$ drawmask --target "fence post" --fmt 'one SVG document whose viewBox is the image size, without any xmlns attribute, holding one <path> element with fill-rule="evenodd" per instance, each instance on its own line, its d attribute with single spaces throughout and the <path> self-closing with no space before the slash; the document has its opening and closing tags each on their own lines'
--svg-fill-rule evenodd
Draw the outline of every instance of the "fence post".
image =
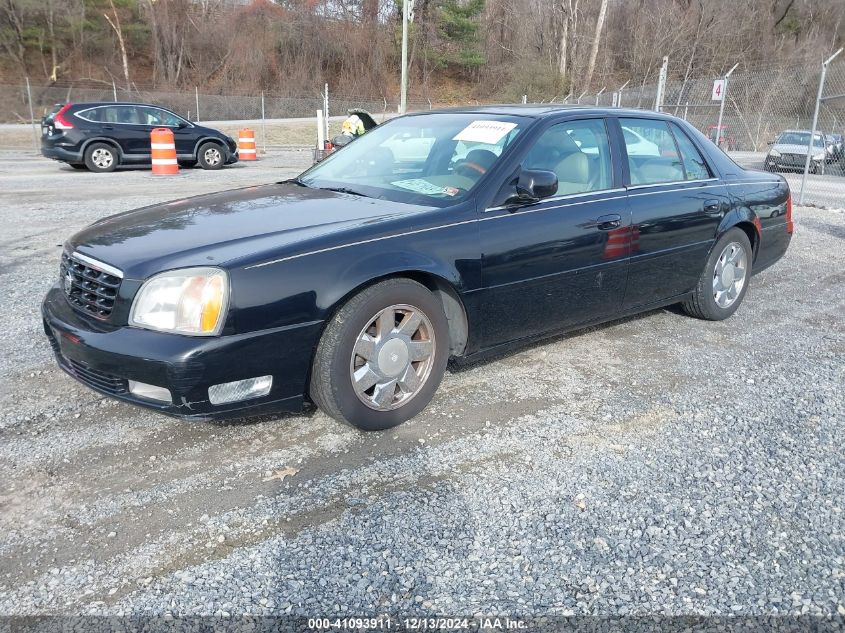
<svg viewBox="0 0 845 633">
<path fill-rule="evenodd" d="M 266 137 L 265 114 L 265 101 L 264 90 L 261 93 L 261 119 L 262 141 L 262 149 L 264 154 L 267 154 Z"/>
<path fill-rule="evenodd" d="M 200 122 L 199 98 L 198 95 L 198 87 L 195 86 L 195 94 L 196 116 L 196 122 Z"/>
<path fill-rule="evenodd" d="M 115 102 L 119 101 L 117 100 L 116 85 L 114 79 L 112 82 L 113 88 L 113 97 Z"/>
<path fill-rule="evenodd" d="M 716 143 L 719 148 L 721 146 L 722 130 L 722 123 L 725 104 L 727 100 L 728 84 L 729 77 L 738 66 L 737 62 L 723 77 L 724 82 L 717 125 L 716 132 Z"/>
<path fill-rule="evenodd" d="M 807 152 L 799 196 L 799 204 L 804 204 L 804 195 L 806 182 L 812 155 L 813 143 L 816 131 L 820 106 L 824 91 L 824 86 L 828 65 L 842 52 L 843 48 L 840 48 L 822 64 L 822 69 L 814 112 Z M 824 140 L 822 146 L 824 149 Z"/>
<path fill-rule="evenodd" d="M 330 138 L 329 115 L 329 94 L 328 83 L 324 83 L 324 120 L 325 130 L 324 134 L 326 140 Z"/>
<path fill-rule="evenodd" d="M 630 78 L 623 85 L 618 88 L 618 94 L 617 99 L 616 106 L 621 108 L 622 106 L 622 97 L 624 89 L 625 89 L 630 82 Z"/>
<path fill-rule="evenodd" d="M 668 56 L 664 56 L 658 79 L 658 83 L 654 109 L 655 111 L 660 112 L 662 107 L 668 68 Z"/>
<path fill-rule="evenodd" d="M 598 107 L 601 94 L 604 92 L 606 87 L 602 87 L 602 88 L 596 95 L 595 105 Z"/>
<path fill-rule="evenodd" d="M 30 83 L 27 75 L 26 80 L 26 85 L 28 101 L 29 108 L 32 128 L 33 132 L 34 150 L 38 154 L 38 136 L 37 129 L 35 123 L 34 111 L 33 106 Z"/>
</svg>

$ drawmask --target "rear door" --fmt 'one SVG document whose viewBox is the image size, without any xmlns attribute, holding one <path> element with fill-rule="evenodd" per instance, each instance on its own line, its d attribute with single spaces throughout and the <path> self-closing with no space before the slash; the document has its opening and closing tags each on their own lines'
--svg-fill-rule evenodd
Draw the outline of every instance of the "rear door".
<svg viewBox="0 0 845 633">
<path fill-rule="evenodd" d="M 555 171 L 559 182 L 557 194 L 535 203 L 487 208 L 481 214 L 479 228 L 482 251 L 482 289 L 481 311 L 484 316 L 484 344 L 490 346 L 587 322 L 611 315 L 620 309 L 626 284 L 630 223 L 624 189 L 619 188 L 620 176 L 612 161 L 611 138 L 604 118 L 588 118 L 550 124 L 526 151 L 516 175 L 523 169 Z"/>
<path fill-rule="evenodd" d="M 149 129 L 142 124 L 140 114 L 136 106 L 132 105 L 113 105 L 100 108 L 99 120 L 102 124 L 102 134 L 107 137 L 112 138 L 119 144 L 126 159 L 138 161 L 150 156 L 150 150 Z"/>
<path fill-rule="evenodd" d="M 632 218 L 632 234 L 630 271 L 624 303 L 624 309 L 633 309 L 683 294 L 694 287 L 702 271 L 722 217 L 731 207 L 725 188 L 694 143 L 678 125 L 665 119 L 632 118 L 618 118 L 625 147 L 625 175 Z"/>
</svg>

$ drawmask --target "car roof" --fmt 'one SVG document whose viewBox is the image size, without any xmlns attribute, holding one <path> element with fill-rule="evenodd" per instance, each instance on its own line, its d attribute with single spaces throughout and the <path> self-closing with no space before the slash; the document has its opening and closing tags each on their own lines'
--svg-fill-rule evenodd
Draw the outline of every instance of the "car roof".
<svg viewBox="0 0 845 633">
<path fill-rule="evenodd" d="M 603 116 L 611 115 L 640 116 L 644 114 L 658 118 L 674 119 L 674 117 L 666 114 L 647 110 L 560 104 L 500 104 L 496 105 L 482 105 L 453 107 L 408 113 L 409 116 L 422 115 L 432 113 L 457 113 L 520 116 L 534 118 L 542 118 L 567 113 Z"/>
<path fill-rule="evenodd" d="M 167 109 L 167 107 L 149 103 L 139 102 L 109 101 L 104 102 L 71 102 L 73 107 L 85 107 L 108 106 L 146 106 Z"/>
</svg>

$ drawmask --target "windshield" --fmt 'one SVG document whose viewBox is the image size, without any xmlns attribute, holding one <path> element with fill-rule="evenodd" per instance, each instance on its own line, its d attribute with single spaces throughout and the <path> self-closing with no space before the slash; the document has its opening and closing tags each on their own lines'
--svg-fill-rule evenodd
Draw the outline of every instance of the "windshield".
<svg viewBox="0 0 845 633">
<path fill-rule="evenodd" d="M 776 142 L 776 144 L 801 145 L 807 146 L 809 144 L 810 134 L 809 132 L 783 132 Z M 819 147 L 823 147 L 822 135 L 816 134 L 814 138 L 814 146 Z"/>
<path fill-rule="evenodd" d="M 397 118 L 375 128 L 313 167 L 300 177 L 300 183 L 310 187 L 339 190 L 393 201 L 444 207 L 464 199 L 482 178 L 497 162 L 506 149 L 527 125 L 529 118 L 512 116 L 460 113 L 437 113 Z"/>
</svg>

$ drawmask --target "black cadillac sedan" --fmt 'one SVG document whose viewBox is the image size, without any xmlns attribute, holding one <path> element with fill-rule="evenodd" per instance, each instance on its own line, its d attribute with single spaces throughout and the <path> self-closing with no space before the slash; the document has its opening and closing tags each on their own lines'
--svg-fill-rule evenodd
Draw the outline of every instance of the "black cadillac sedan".
<svg viewBox="0 0 845 633">
<path fill-rule="evenodd" d="M 450 358 L 473 360 L 528 341 L 677 302 L 695 318 L 727 319 L 740 305 L 753 275 L 777 261 L 786 251 L 793 230 L 790 191 L 782 176 L 740 168 L 690 125 L 670 116 L 633 110 L 503 106 L 436 111 L 396 118 L 376 128 L 293 180 L 175 201 L 105 218 L 75 235 L 64 245 L 58 281 L 43 301 L 44 328 L 61 368 L 96 391 L 173 415 L 194 418 L 232 417 L 299 409 L 307 399 L 332 416 L 364 429 L 386 429 L 417 415 L 433 397 Z"/>
</svg>

